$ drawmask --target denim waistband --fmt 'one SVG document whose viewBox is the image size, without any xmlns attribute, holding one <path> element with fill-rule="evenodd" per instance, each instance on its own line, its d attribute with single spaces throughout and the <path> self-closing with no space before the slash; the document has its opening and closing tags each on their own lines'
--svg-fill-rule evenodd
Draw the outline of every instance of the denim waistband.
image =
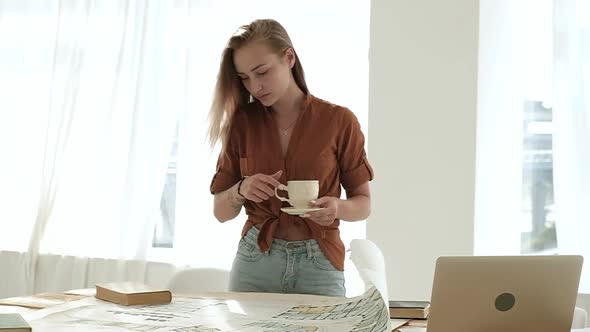
<svg viewBox="0 0 590 332">
<path fill-rule="evenodd" d="M 315 252 L 316 251 L 321 251 L 318 243 L 315 239 L 294 241 L 288 241 L 280 239 L 273 239 L 273 241 L 270 250 L 288 250 L 294 253 L 306 253 L 310 249 Z M 259 230 L 255 227 L 251 227 L 243 238 L 248 243 L 258 246 L 257 241 Z"/>
</svg>

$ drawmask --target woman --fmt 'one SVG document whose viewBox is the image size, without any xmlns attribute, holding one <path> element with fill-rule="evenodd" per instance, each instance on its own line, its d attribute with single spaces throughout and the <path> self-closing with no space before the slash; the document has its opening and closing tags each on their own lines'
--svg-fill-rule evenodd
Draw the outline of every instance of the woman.
<svg viewBox="0 0 590 332">
<path fill-rule="evenodd" d="M 364 138 L 355 115 L 347 109 L 316 98 L 309 93 L 301 64 L 285 29 L 276 21 L 267 19 L 255 21 L 242 27 L 229 41 L 223 53 L 211 111 L 209 136 L 212 144 L 222 141 L 222 149 L 210 189 L 214 196 L 214 215 L 221 222 L 235 218 L 244 205 L 248 216 L 230 276 L 230 290 L 344 296 L 345 290 L 343 273 L 345 250 L 339 234 L 340 220 L 355 221 L 366 219 L 370 213 L 370 192 L 368 183 L 373 177 L 373 171 L 367 160 L 364 148 Z M 274 197 L 274 190 L 289 180 L 311 180 L 319 180 L 319 198 L 311 203 L 321 209 L 301 216 L 291 215 L 281 212 L 282 202 Z M 340 199 L 341 184 L 346 191 L 347 199 Z"/>
</svg>

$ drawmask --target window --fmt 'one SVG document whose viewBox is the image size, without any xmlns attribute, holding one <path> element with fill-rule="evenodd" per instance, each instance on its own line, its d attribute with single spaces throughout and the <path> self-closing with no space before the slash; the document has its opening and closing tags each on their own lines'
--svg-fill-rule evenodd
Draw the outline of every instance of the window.
<svg viewBox="0 0 590 332">
<path fill-rule="evenodd" d="M 160 202 L 161 219 L 156 223 L 153 237 L 152 246 L 156 248 L 172 248 L 173 246 L 175 224 L 176 204 L 176 172 L 178 149 L 178 124 L 177 124 L 175 137 L 173 142 L 167 170 L 165 183 Z"/>
<path fill-rule="evenodd" d="M 548 106 L 551 101 L 552 85 L 552 9 L 550 0 L 497 1 L 489 0 L 480 3 L 477 133 L 474 253 L 480 255 L 504 255 L 529 254 L 553 250 L 555 246 L 554 214 L 552 210 L 553 198 L 553 179 L 551 119 L 551 111 Z"/>
<path fill-rule="evenodd" d="M 227 11 L 227 2 L 217 1 L 191 9 L 186 29 L 188 43 L 186 53 L 188 68 L 186 86 L 179 84 L 179 88 L 186 89 L 187 93 L 185 111 L 180 113 L 174 145 L 171 152 L 166 182 L 162 191 L 160 214 L 153 231 L 152 247 L 147 259 L 211 267 L 230 268 L 245 217 L 244 212 L 234 220 L 224 223 L 218 223 L 213 216 L 213 197 L 209 192 L 209 185 L 214 172 L 219 149 L 211 150 L 206 139 L 207 119 L 222 50 L 226 42 L 239 25 L 263 17 L 275 18 L 287 29 L 305 69 L 306 79 L 311 92 L 318 97 L 348 107 L 355 113 L 367 138 L 368 104 L 369 3 L 349 0 L 345 1 L 321 1 L 303 1 L 289 11 L 285 11 L 283 3 L 275 1 L 258 1 L 255 7 L 246 2 L 231 2 L 234 10 Z M 341 223 L 341 236 L 346 246 L 355 238 L 365 238 L 365 223 Z M 340 15 L 332 16 L 334 7 L 339 7 Z M 341 56 L 334 58 L 333 53 L 336 49 Z M 347 80 L 341 80 L 342 75 L 346 75 Z M 346 84 L 354 80 L 354 85 Z"/>
<path fill-rule="evenodd" d="M 141 0 L 122 7 L 119 3 L 73 3 L 51 2 L 44 6 L 10 5 L 0 12 L 0 88 L 0 106 L 14 112 L 0 112 L 0 131 L 5 139 L 0 144 L 16 156 L 25 147 L 29 152 L 20 163 L 4 164 L 6 178 L 0 194 L 11 205 L 2 211 L 2 221 L 19 230 L 0 235 L 3 249 L 26 250 L 32 226 L 40 226 L 43 234 L 35 242 L 41 252 L 70 255 L 160 260 L 174 263 L 227 268 L 231 263 L 245 217 L 240 215 L 236 221 L 220 224 L 212 216 L 212 196 L 208 190 L 219 150 L 211 151 L 206 140 L 207 118 L 222 49 L 239 25 L 263 17 L 274 17 L 287 28 L 304 66 L 308 85 L 316 96 L 348 107 L 356 114 L 367 135 L 369 3 L 352 0 L 302 1 L 285 11 L 285 1 L 261 0 L 255 3 L 228 0 L 222 1 L 155 2 Z M 341 227 L 344 242 L 364 236 L 364 223 L 350 223 Z M 39 206 L 43 208 L 41 221 L 34 221 Z M 113 239 L 109 246 L 104 245 L 104 238 Z M 332 15 L 336 6 L 340 15 Z M 71 233 L 81 234 L 76 237 L 66 236 Z M 20 145 L 13 142 L 24 137 Z"/>
<path fill-rule="evenodd" d="M 522 194 L 523 226 L 521 236 L 521 254 L 542 253 L 555 253 L 557 248 L 556 223 L 554 211 L 553 168 L 552 133 L 552 109 L 544 107 L 541 101 L 526 101 L 524 109 L 524 118 L 523 129 L 524 137 L 523 148 L 523 189 Z"/>
</svg>

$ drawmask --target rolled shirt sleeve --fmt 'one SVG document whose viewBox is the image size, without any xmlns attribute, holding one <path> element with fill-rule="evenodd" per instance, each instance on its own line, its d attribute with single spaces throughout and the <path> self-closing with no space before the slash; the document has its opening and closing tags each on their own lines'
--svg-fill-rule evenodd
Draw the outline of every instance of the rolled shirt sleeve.
<svg viewBox="0 0 590 332">
<path fill-rule="evenodd" d="M 237 142 L 237 138 L 235 134 L 235 127 L 232 127 L 232 131 L 226 149 L 220 153 L 217 163 L 216 170 L 210 185 L 210 193 L 215 194 L 227 190 L 241 179 L 240 160 Z"/>
<path fill-rule="evenodd" d="M 342 130 L 338 145 L 338 156 L 341 173 L 340 174 L 340 180 L 344 189 L 348 191 L 356 189 L 361 185 L 373 179 L 374 173 L 372 168 L 367 158 L 364 147 L 365 141 L 360 125 L 355 115 L 349 109 L 344 114 L 342 121 Z"/>
</svg>

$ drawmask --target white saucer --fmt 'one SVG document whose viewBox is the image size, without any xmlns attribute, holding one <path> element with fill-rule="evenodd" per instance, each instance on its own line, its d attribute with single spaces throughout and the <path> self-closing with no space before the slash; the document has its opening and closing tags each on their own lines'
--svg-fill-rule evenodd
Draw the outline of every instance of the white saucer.
<svg viewBox="0 0 590 332">
<path fill-rule="evenodd" d="M 282 209 L 280 210 L 291 215 L 302 215 L 306 213 L 311 212 L 322 210 L 324 208 L 301 208 L 289 207 L 280 208 Z"/>
</svg>

